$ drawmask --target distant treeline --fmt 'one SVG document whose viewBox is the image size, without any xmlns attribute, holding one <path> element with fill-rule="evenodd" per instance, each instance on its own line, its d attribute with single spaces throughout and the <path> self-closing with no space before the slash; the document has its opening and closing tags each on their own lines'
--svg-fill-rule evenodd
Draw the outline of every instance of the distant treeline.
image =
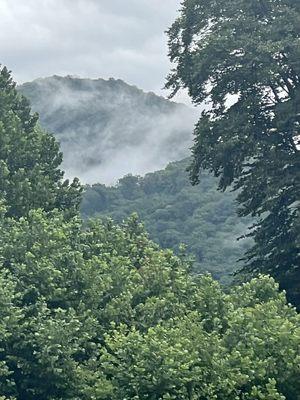
<svg viewBox="0 0 300 400">
<path fill-rule="evenodd" d="M 164 170 L 148 174 L 143 177 L 128 175 L 119 180 L 118 184 L 113 187 L 108 187 L 102 184 L 87 185 L 81 206 L 81 212 L 84 218 L 93 216 L 110 217 L 119 223 L 136 211 L 143 222 L 152 239 L 157 242 L 164 248 L 171 248 L 178 252 L 182 243 L 187 245 L 187 253 L 195 257 L 194 272 L 210 271 L 214 277 L 225 283 L 229 282 L 230 276 L 239 266 L 238 261 L 249 246 L 249 239 L 237 240 L 241 235 L 247 234 L 247 229 L 251 222 L 250 218 L 239 218 L 236 213 L 235 194 L 229 191 L 223 193 L 217 190 L 217 181 L 211 174 L 203 173 L 199 184 L 196 188 L 190 184 L 186 170 L 189 159 L 169 164 Z"/>
</svg>

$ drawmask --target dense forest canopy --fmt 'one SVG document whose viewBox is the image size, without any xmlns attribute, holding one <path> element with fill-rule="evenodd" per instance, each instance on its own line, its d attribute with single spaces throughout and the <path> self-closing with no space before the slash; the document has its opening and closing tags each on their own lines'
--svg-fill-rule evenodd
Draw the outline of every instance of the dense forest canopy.
<svg viewBox="0 0 300 400">
<path fill-rule="evenodd" d="M 30 100 L 33 110 L 39 113 L 41 125 L 55 136 L 60 143 L 64 155 L 63 166 L 70 177 L 76 176 L 86 183 L 102 182 L 110 184 L 115 183 L 117 179 L 130 172 L 138 174 L 143 174 L 164 167 L 169 161 L 176 161 L 188 155 L 192 140 L 192 131 L 196 116 L 195 110 L 184 105 L 175 103 L 151 93 L 147 93 L 118 79 L 81 79 L 69 76 L 65 77 L 55 76 L 36 80 L 20 85 L 17 89 Z"/>
<path fill-rule="evenodd" d="M 49 153 L 37 177 L 44 177 L 42 191 L 56 189 L 56 207 L 45 201 L 38 204 L 31 191 L 23 191 L 19 197 L 27 207 L 18 207 L 19 213 L 8 212 L 18 203 L 3 190 L 1 194 L 0 231 L 0 400 L 62 400 L 89 399 L 118 400 L 122 398 L 137 400 L 158 399 L 298 400 L 300 391 L 299 376 L 300 320 L 296 310 L 286 303 L 285 296 L 272 278 L 262 276 L 225 291 L 208 275 L 189 275 L 190 264 L 185 258 L 175 256 L 171 250 L 163 250 L 149 239 L 137 217 L 133 216 L 120 225 L 115 225 L 111 220 L 82 222 L 78 208 L 80 189 L 61 182 L 62 174 L 51 176 L 51 171 L 57 171 L 59 152 Z M 57 150 L 56 141 L 37 127 L 37 117 L 31 117 L 30 109 L 24 98 L 17 94 L 8 71 L 2 67 L 0 100 L 1 138 L 7 142 L 13 137 L 20 160 L 29 160 L 32 149 L 27 145 L 32 137 L 46 137 Z M 10 180 L 3 179 L 8 188 L 17 188 L 14 179 L 20 169 L 26 174 L 25 166 L 11 166 L 9 152 L 1 154 L 2 164 L 10 166 Z M 20 112 L 16 105 L 26 104 L 25 113 Z M 33 177 L 28 170 L 28 185 Z M 35 150 L 41 157 L 46 152 Z M 65 189 L 61 197 L 61 184 Z M 9 103 L 6 98 L 15 100 Z"/>
<path fill-rule="evenodd" d="M 165 169 L 154 173 L 147 174 L 143 177 L 128 175 L 122 178 L 115 187 L 108 187 L 102 184 L 86 185 L 81 206 L 81 212 L 84 218 L 91 217 L 112 217 L 116 222 L 121 222 L 135 212 L 139 215 L 152 239 L 158 243 L 164 248 L 172 248 L 176 253 L 180 252 L 181 244 L 187 245 L 187 253 L 194 257 L 193 272 L 209 272 L 223 283 L 228 283 L 232 278 L 232 274 L 242 265 L 237 261 L 242 258 L 251 241 L 236 239 L 248 233 L 248 229 L 255 221 L 249 218 L 239 218 L 236 213 L 235 194 L 230 192 L 222 193 L 217 191 L 217 181 L 211 174 L 203 173 L 199 186 L 194 187 L 190 184 L 186 170 L 190 160 L 186 159 L 181 161 L 172 163 Z"/>
<path fill-rule="evenodd" d="M 225 1 L 183 0 L 179 16 L 169 31 L 170 56 L 175 68 L 166 85 L 175 91 L 182 87 L 187 88 L 194 102 L 208 101 L 210 106 L 201 116 L 196 127 L 192 161 L 189 169 L 194 188 L 188 186 L 185 171 L 187 160 L 170 164 L 165 170 L 143 177 L 127 175 L 111 188 L 98 184 L 88 187 L 80 209 L 82 188 L 78 180 L 66 181 L 61 168 L 62 157 L 57 140 L 44 131 L 26 99 L 18 92 L 7 68 L 0 66 L 0 400 L 300 400 L 300 314 L 286 299 L 285 287 L 289 299 L 299 306 L 299 108 L 300 2 L 293 0 L 239 0 Z M 253 230 L 254 245 L 247 253 L 245 266 L 239 276 L 241 283 L 223 287 L 208 274 L 193 273 L 200 263 L 194 265 L 182 250 L 177 254 L 151 241 L 136 213 L 118 224 L 109 218 L 82 219 L 81 215 L 113 215 L 119 222 L 132 211 L 139 210 L 152 235 L 156 235 L 163 246 L 174 246 L 184 235 L 197 250 L 207 251 L 206 260 L 218 257 L 208 253 L 208 247 L 221 246 L 220 266 L 212 271 L 217 275 L 227 270 L 231 254 L 226 255 L 223 233 L 241 234 L 247 226 L 233 214 L 233 193 L 215 192 L 214 178 L 202 169 L 214 172 L 222 190 L 232 185 L 237 192 L 241 215 L 259 219 Z M 206 238 L 217 229 L 214 244 Z M 269 271 L 273 277 L 260 273 Z M 113 85 L 124 85 L 114 80 Z"/>
<path fill-rule="evenodd" d="M 232 183 L 238 192 L 239 214 L 257 216 L 259 220 L 252 233 L 255 243 L 246 256 L 245 273 L 254 275 L 259 272 L 270 273 L 280 281 L 282 287 L 288 290 L 289 298 L 296 304 L 300 305 L 300 139 L 300 2 L 295 0 L 238 0 L 228 1 L 184 0 L 182 4 L 180 15 L 169 30 L 169 54 L 175 68 L 168 78 L 167 87 L 172 89 L 174 93 L 182 87 L 186 88 L 195 104 L 205 101 L 211 106 L 202 113 L 195 130 L 195 140 L 193 148 L 193 160 L 190 167 L 191 180 L 195 185 L 199 180 L 199 174 L 202 168 L 212 171 L 219 179 L 219 188 L 224 190 Z"/>
</svg>

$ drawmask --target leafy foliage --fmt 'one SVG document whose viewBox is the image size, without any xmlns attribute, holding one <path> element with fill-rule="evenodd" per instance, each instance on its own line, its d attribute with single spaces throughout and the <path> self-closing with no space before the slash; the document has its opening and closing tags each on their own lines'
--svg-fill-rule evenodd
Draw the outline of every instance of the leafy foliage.
<svg viewBox="0 0 300 400">
<path fill-rule="evenodd" d="M 62 180 L 63 174 L 59 168 L 62 158 L 58 145 L 54 138 L 41 130 L 37 123 L 38 115 L 32 115 L 28 101 L 16 91 L 15 86 L 8 70 L 4 66 L 0 71 L 0 196 L 7 203 L 6 215 L 17 217 L 25 215 L 33 208 L 42 208 L 46 210 L 57 208 L 71 215 L 75 213 L 80 201 L 80 185 L 76 179 L 71 183 Z"/>
<path fill-rule="evenodd" d="M 165 170 L 147 174 L 143 178 L 136 176 L 128 175 L 120 179 L 116 187 L 109 187 L 100 184 L 96 184 L 86 187 L 81 206 L 81 212 L 84 218 L 94 216 L 105 217 L 109 216 L 119 223 L 136 211 L 144 222 L 151 238 L 164 248 L 171 248 L 179 253 L 183 250 L 180 244 L 185 243 L 187 247 L 186 252 L 196 258 L 193 264 L 194 271 L 201 272 L 209 271 L 216 278 L 227 284 L 231 280 L 230 275 L 241 266 L 238 262 L 249 245 L 249 241 L 237 241 L 238 237 L 247 233 L 247 229 L 250 224 L 250 219 L 239 219 L 235 212 L 235 195 L 231 193 L 221 193 L 217 191 L 217 182 L 211 175 L 203 173 L 200 185 L 196 187 L 191 186 L 185 170 L 190 160 L 186 159 L 179 162 L 169 164 Z"/>
<path fill-rule="evenodd" d="M 1 395 L 18 399 L 119 399 L 123 396 L 129 399 L 187 399 L 194 398 L 253 399 L 261 393 L 262 398 L 297 400 L 300 392 L 299 372 L 300 320 L 295 310 L 286 305 L 284 296 L 271 278 L 263 277 L 234 288 L 227 294 L 208 276 L 193 278 L 188 274 L 188 264 L 176 257 L 168 250 L 161 250 L 149 240 L 138 220 L 134 216 L 122 226 L 94 221 L 84 231 L 77 216 L 67 222 L 59 212 L 46 213 L 36 210 L 18 221 L 6 217 L 1 219 L 1 236 L 0 257 L 2 266 L 0 274 L 1 323 L 0 327 Z"/>
<path fill-rule="evenodd" d="M 58 208 L 39 205 L 30 197 L 26 197 L 27 208 L 20 208 L 22 216 L 9 212 L 14 203 L 6 196 L 0 206 L 0 400 L 86 400 L 153 399 L 300 400 L 299 375 L 300 319 L 294 308 L 286 304 L 285 297 L 272 278 L 261 276 L 226 292 L 209 276 L 194 276 L 189 274 L 190 263 L 184 256 L 176 257 L 171 250 L 163 250 L 149 239 L 137 217 L 133 215 L 121 225 L 115 225 L 111 220 L 82 222 L 71 203 L 71 213 L 65 203 L 57 202 Z M 22 134 L 16 135 L 15 145 L 25 157 L 28 151 L 27 137 L 19 125 Z M 15 95 L 14 86 L 4 89 L 9 94 Z M 14 114 L 13 109 L 4 114 L 4 120 Z M 9 137 L 16 132 L 6 129 L 5 134 Z M 9 183 L 11 188 L 17 187 L 13 178 Z M 50 180 L 45 188 L 52 188 L 54 182 Z M 125 190 L 126 195 L 131 197 L 133 192 Z"/>
<path fill-rule="evenodd" d="M 300 48 L 299 24 L 300 18 L 299 2 L 288 0 L 258 0 L 252 1 L 242 0 L 210 2 L 202 0 L 184 0 L 180 16 L 169 30 L 169 47 L 171 60 L 175 62 L 175 68 L 169 77 L 167 86 L 175 92 L 181 87 L 187 88 L 193 101 L 198 104 L 206 100 L 210 105 L 209 110 L 203 112 L 195 130 L 195 142 L 193 148 L 193 160 L 190 168 L 191 180 L 195 185 L 199 180 L 199 171 L 204 168 L 214 172 L 219 178 L 219 187 L 223 190 L 233 183 L 235 188 L 239 190 L 240 215 L 252 215 L 261 218 L 252 233 L 255 243 L 246 256 L 247 263 L 244 270 L 247 274 L 270 273 L 280 281 L 282 287 L 288 290 L 289 297 L 296 304 L 300 305 L 299 242 L 300 154 L 299 150 Z"/>
<path fill-rule="evenodd" d="M 210 317 L 206 318 L 200 310 L 191 312 L 182 318 L 173 318 L 149 329 L 146 333 L 139 332 L 135 327 L 130 328 L 122 326 L 106 337 L 107 348 L 102 351 L 101 361 L 105 371 L 112 377 L 113 386 L 115 391 L 111 398 L 117 399 L 126 393 L 126 398 L 137 399 L 191 399 L 195 398 L 212 399 L 298 399 L 300 386 L 297 381 L 297 335 L 290 334 L 290 328 L 300 317 L 281 308 L 284 302 L 280 295 L 276 292 L 274 281 L 268 279 L 254 280 L 227 295 L 222 293 L 209 278 L 201 278 L 200 289 L 205 287 L 203 302 L 207 302 L 209 292 L 213 291 L 216 297 L 209 300 Z M 294 359 L 287 357 L 282 351 L 282 345 L 287 340 Z M 242 301 L 242 296 L 251 294 L 250 304 Z M 292 320 L 286 321 L 287 311 Z M 278 374 L 275 370 L 283 372 Z"/>
</svg>

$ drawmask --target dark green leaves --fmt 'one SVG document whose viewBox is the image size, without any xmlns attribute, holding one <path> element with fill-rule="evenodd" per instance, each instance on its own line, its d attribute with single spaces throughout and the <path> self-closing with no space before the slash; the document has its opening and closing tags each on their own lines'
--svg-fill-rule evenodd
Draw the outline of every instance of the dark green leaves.
<svg viewBox="0 0 300 400">
<path fill-rule="evenodd" d="M 187 88 L 193 101 L 198 104 L 204 101 L 209 103 L 208 111 L 203 112 L 195 130 L 195 143 L 193 149 L 193 159 L 190 169 L 192 183 L 198 183 L 201 169 L 210 169 L 219 179 L 220 189 L 224 190 L 231 185 L 239 191 L 240 214 L 258 216 L 262 219 L 252 232 L 255 242 L 253 249 L 246 254 L 245 272 L 269 272 L 279 280 L 283 288 L 287 289 L 289 297 L 295 304 L 300 304 L 299 284 L 290 285 L 290 281 L 299 282 L 299 231 L 298 227 L 300 188 L 299 121 L 300 66 L 299 7 L 297 2 L 276 0 L 252 1 L 241 0 L 210 2 L 199 0 L 185 0 L 180 16 L 169 30 L 169 56 L 176 65 L 165 86 L 176 91 L 181 87 Z"/>
<path fill-rule="evenodd" d="M 17 217 L 27 215 L 30 209 L 42 208 L 47 211 L 57 208 L 61 210 L 65 210 L 66 216 L 74 215 L 79 203 L 81 190 L 78 180 L 74 180 L 70 185 L 68 181 L 63 181 L 63 172 L 59 169 L 62 159 L 58 144 L 52 136 L 44 132 L 37 124 L 38 115 L 31 115 L 29 102 L 18 93 L 7 69 L 5 67 L 0 70 L 0 189 L 0 196 L 5 200 L 7 207 L 7 215 Z"/>
</svg>

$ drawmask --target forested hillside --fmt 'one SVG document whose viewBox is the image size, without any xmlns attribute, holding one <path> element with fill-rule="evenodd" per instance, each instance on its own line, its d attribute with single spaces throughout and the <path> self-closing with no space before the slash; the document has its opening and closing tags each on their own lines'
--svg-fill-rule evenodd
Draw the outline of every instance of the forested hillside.
<svg viewBox="0 0 300 400">
<path fill-rule="evenodd" d="M 63 166 L 70 178 L 76 176 L 86 183 L 102 182 L 111 184 L 127 173 L 142 174 L 164 167 L 168 162 L 178 160 L 187 155 L 192 141 L 192 133 L 193 125 L 196 119 L 195 111 L 183 105 L 175 103 L 158 96 L 153 93 L 146 93 L 134 86 L 130 86 L 121 80 L 81 79 L 69 76 L 65 77 L 55 76 L 43 79 L 39 79 L 22 85 L 17 89 L 30 100 L 33 110 L 39 113 L 41 125 L 50 132 L 54 134 L 60 143 L 64 155 Z"/>
<path fill-rule="evenodd" d="M 150 237 L 164 248 L 172 248 L 177 254 L 181 243 L 187 244 L 187 254 L 194 256 L 193 270 L 199 272 L 210 271 L 215 278 L 226 284 L 231 280 L 230 274 L 237 270 L 242 264 L 238 262 L 250 244 L 249 240 L 236 240 L 248 232 L 248 227 L 255 221 L 250 218 L 239 218 L 236 213 L 235 195 L 228 190 L 224 193 L 217 191 L 217 181 L 211 174 L 202 173 L 199 186 L 194 187 L 190 184 L 186 170 L 190 160 L 186 159 L 181 161 L 172 163 L 165 169 L 154 173 L 147 174 L 143 177 L 128 175 L 119 180 L 117 186 L 111 187 L 100 184 L 86 186 L 81 207 L 81 212 L 84 218 L 91 217 L 110 217 L 119 223 L 136 211 L 144 223 Z"/>
<path fill-rule="evenodd" d="M 79 216 L 78 205 L 81 190 L 77 180 L 70 184 L 62 178 L 59 149 L 54 139 L 39 128 L 26 100 L 18 95 L 6 67 L 0 70 L 1 196 L 0 209 L 0 400 L 99 400 L 199 399 L 246 400 L 299 400 L 299 373 L 300 319 L 294 308 L 286 304 L 285 295 L 279 292 L 276 283 L 268 277 L 261 277 L 241 286 L 237 286 L 224 293 L 218 283 L 208 276 L 192 276 L 188 273 L 190 265 L 184 259 L 174 256 L 171 250 L 162 250 L 150 240 L 136 217 L 132 217 L 119 226 L 110 221 L 105 222 L 95 221 L 83 224 Z"/>
<path fill-rule="evenodd" d="M 300 200 L 300 2 L 292 0 L 182 0 L 179 16 L 168 31 L 170 60 L 174 64 L 166 85 L 175 92 L 184 87 L 195 104 L 210 104 L 200 115 L 196 127 L 191 159 L 170 163 L 166 169 L 143 176 L 125 175 L 114 187 L 96 184 L 83 188 L 78 178 L 66 181 L 62 166 L 62 154 L 57 140 L 41 126 L 28 101 L 17 89 L 8 69 L 0 65 L 0 400 L 300 400 Z M 99 141 L 115 146 L 119 155 L 139 161 L 154 144 L 167 153 L 185 151 L 186 107 L 174 114 L 185 121 L 166 136 L 154 116 L 165 106 L 168 117 L 182 107 L 143 93 L 119 81 L 94 81 L 53 77 L 28 86 L 40 99 L 45 116 L 62 127 L 62 138 L 71 146 L 72 138 L 65 133 L 74 132 L 74 147 L 70 166 L 97 171 L 106 164 L 93 149 Z M 116 85 L 124 113 L 99 125 L 97 111 L 103 102 L 101 91 L 74 108 L 63 104 L 78 102 L 77 89 L 84 97 L 89 84 L 107 88 L 107 108 L 111 103 L 115 112 L 117 97 L 109 99 L 110 87 Z M 136 120 L 136 112 L 124 107 L 123 90 L 141 95 L 131 105 L 146 113 L 156 133 L 153 141 L 141 137 L 142 128 L 122 136 L 128 123 Z M 251 229 L 251 242 L 237 280 L 225 287 L 204 271 L 210 269 L 215 277 L 226 283 L 245 242 L 236 242 L 236 237 L 244 233 L 254 217 L 256 222 Z M 179 242 L 186 242 L 196 257 L 194 264 L 182 249 L 176 253 Z M 141 140 L 137 154 L 126 150 L 134 139 Z M 88 159 L 85 164 L 77 146 L 88 145 Z M 94 114 L 94 130 L 85 135 L 83 126 L 89 126 Z M 116 121 L 117 136 L 108 128 L 112 120 Z M 53 94 L 61 88 L 61 82 L 66 91 L 64 96 Z M 136 213 L 125 218 L 137 210 L 150 233 L 151 238 Z M 103 176 L 91 176 L 92 180 L 103 182 Z M 88 219 L 89 215 L 105 217 Z"/>
</svg>

